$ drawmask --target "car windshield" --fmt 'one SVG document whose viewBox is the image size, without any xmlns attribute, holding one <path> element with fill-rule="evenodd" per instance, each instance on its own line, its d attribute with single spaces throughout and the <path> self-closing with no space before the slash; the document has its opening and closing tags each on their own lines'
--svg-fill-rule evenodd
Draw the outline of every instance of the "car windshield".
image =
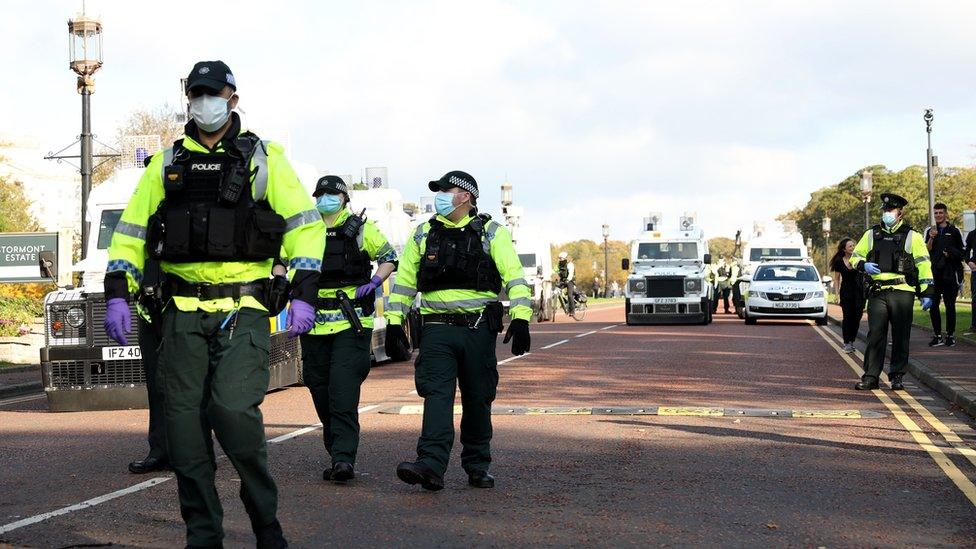
<svg viewBox="0 0 976 549">
<path fill-rule="evenodd" d="M 767 265 L 759 268 L 753 278 L 754 281 L 774 281 L 797 282 L 814 282 L 819 280 L 818 274 L 815 268 L 811 266 L 799 265 Z"/>
<path fill-rule="evenodd" d="M 120 209 L 116 210 L 104 210 L 102 213 L 99 226 L 97 245 L 98 249 L 107 249 L 111 242 L 112 236 L 119 221 L 122 214 L 123 210 Z"/>
<path fill-rule="evenodd" d="M 698 259 L 697 243 L 691 242 L 663 242 L 661 243 L 641 243 L 638 245 L 637 260 Z"/>
<path fill-rule="evenodd" d="M 751 248 L 750 253 L 749 260 L 755 262 L 760 260 L 765 257 L 770 257 L 774 258 L 781 257 L 801 257 L 800 248 Z"/>
</svg>

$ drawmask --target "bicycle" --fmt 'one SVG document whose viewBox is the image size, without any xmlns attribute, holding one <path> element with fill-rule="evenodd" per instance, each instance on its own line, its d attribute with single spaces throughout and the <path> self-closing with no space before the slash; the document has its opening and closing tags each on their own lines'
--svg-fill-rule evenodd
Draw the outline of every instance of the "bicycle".
<svg viewBox="0 0 976 549">
<path fill-rule="evenodd" d="M 571 314 L 569 307 L 568 285 L 560 284 L 555 289 L 551 298 L 553 314 L 553 321 L 555 318 L 555 310 L 560 309 L 568 316 L 577 321 L 581 321 L 585 318 L 587 306 L 586 296 L 578 292 L 574 292 L 575 303 Z"/>
</svg>

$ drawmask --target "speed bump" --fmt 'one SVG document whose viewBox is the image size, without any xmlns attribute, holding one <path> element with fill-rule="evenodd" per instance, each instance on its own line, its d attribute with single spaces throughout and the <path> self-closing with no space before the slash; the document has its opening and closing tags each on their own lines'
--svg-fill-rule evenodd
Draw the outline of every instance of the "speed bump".
<svg viewBox="0 0 976 549">
<path fill-rule="evenodd" d="M 884 413 L 864 410 L 796 409 L 763 409 L 690 406 L 610 406 L 576 407 L 565 406 L 513 407 L 496 406 L 492 408 L 492 415 L 552 415 L 597 416 L 606 415 L 643 416 L 648 415 L 698 417 L 756 417 L 790 419 L 877 419 L 885 417 Z M 422 404 L 392 406 L 380 409 L 377 413 L 400 415 L 422 415 L 424 408 Z M 456 404 L 453 411 L 456 416 L 462 413 L 462 406 Z"/>
</svg>

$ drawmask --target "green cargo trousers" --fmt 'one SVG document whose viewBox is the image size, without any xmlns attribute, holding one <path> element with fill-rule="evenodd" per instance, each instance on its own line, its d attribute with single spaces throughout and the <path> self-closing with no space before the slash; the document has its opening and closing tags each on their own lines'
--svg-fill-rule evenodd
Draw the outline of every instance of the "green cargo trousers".
<svg viewBox="0 0 976 549">
<path fill-rule="evenodd" d="M 418 393 L 424 400 L 422 432 L 417 445 L 418 460 L 443 477 L 446 471 L 454 438 L 454 417 L 455 386 L 460 388 L 462 408 L 460 441 L 462 445 L 461 464 L 466 472 L 487 471 L 491 463 L 490 442 L 492 437 L 491 406 L 495 398 L 499 379 L 496 355 L 496 334 L 489 329 L 485 321 L 476 329 L 445 324 L 425 324 L 422 329 L 419 354 L 415 364 L 415 382 Z"/>
<path fill-rule="evenodd" d="M 302 335 L 301 339 L 304 383 L 310 391 L 317 414 L 323 425 L 324 444 L 333 464 L 340 462 L 355 464 L 358 448 L 360 431 L 358 412 L 361 385 L 369 374 L 371 363 L 370 348 L 372 337 L 372 329 L 364 329 L 363 334 L 357 336 L 351 328 L 331 335 Z"/>
<path fill-rule="evenodd" d="M 215 470 L 214 450 L 211 432 L 215 435 L 241 479 L 240 495 L 254 528 L 266 526 L 276 521 L 277 503 L 277 488 L 268 471 L 265 434 L 262 415 L 259 408 L 269 385 L 269 359 L 270 325 L 266 312 L 243 307 L 238 313 L 234 330 L 219 328 L 228 313 L 183 312 L 170 305 L 163 315 L 163 340 L 158 375 L 163 390 L 168 457 L 177 479 L 181 513 L 187 526 L 187 546 L 220 546 L 223 537 L 222 522 L 223 510 L 214 484 Z"/>
<path fill-rule="evenodd" d="M 903 374 L 907 368 L 909 355 L 909 345 L 915 297 L 913 293 L 901 290 L 887 290 L 876 293 L 868 298 L 867 307 L 869 328 L 864 359 L 865 373 L 863 377 L 867 380 L 877 380 L 882 372 L 886 351 L 889 323 L 891 327 L 892 342 L 891 363 L 889 375 Z"/>
</svg>

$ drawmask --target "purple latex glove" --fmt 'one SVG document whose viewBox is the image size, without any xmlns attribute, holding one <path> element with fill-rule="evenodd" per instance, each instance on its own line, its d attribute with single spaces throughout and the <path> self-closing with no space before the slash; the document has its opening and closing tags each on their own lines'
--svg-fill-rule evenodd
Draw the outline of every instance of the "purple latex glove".
<svg viewBox="0 0 976 549">
<path fill-rule="evenodd" d="M 129 345 L 125 334 L 131 333 L 131 315 L 129 307 L 125 299 L 121 298 L 110 298 L 107 303 L 106 315 L 104 322 L 104 328 L 108 336 L 122 345 Z"/>
<path fill-rule="evenodd" d="M 370 293 L 374 292 L 382 283 L 382 281 L 378 275 L 374 275 L 367 284 L 359 286 L 356 290 L 355 295 L 356 299 L 360 299 Z"/>
<path fill-rule="evenodd" d="M 288 311 L 286 323 L 288 329 L 289 337 L 293 338 L 308 332 L 313 328 L 315 320 L 315 310 L 313 306 L 301 300 L 293 299 Z"/>
</svg>

